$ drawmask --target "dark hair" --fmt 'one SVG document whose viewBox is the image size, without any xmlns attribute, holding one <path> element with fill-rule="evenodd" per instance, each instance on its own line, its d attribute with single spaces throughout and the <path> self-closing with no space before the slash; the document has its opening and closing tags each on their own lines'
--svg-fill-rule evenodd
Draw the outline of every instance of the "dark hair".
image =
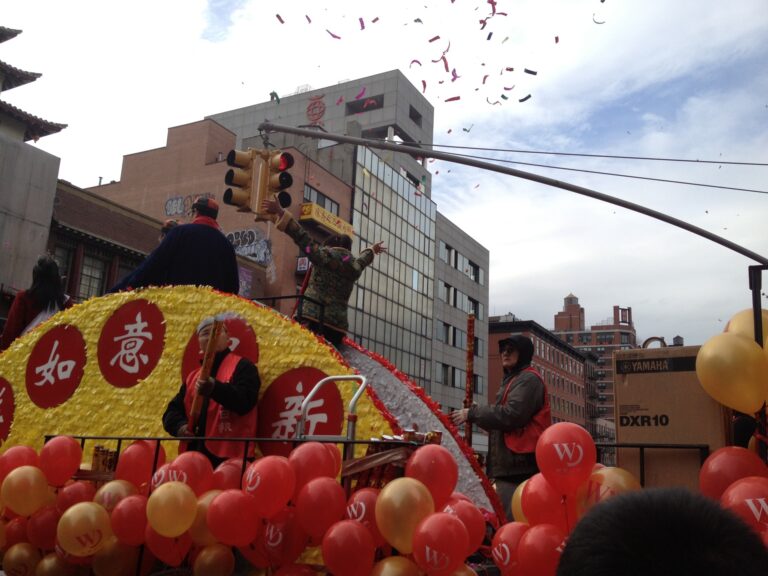
<svg viewBox="0 0 768 576">
<path fill-rule="evenodd" d="M 656 488 L 622 494 L 598 504 L 577 523 L 568 539 L 557 570 L 557 576 L 652 576 L 663 575 L 686 576 L 752 576 L 763 575 L 768 565 L 768 551 L 757 533 L 732 512 L 723 508 L 715 501 L 682 488 Z"/>
<path fill-rule="evenodd" d="M 323 243 L 324 246 L 329 247 L 338 247 L 343 248 L 347 250 L 351 250 L 352 244 L 352 240 L 350 236 L 346 235 L 333 235 L 326 239 Z"/>
<path fill-rule="evenodd" d="M 197 211 L 201 215 L 215 219 L 217 218 L 219 209 L 218 204 L 213 198 L 205 197 L 200 196 L 196 199 L 192 205 L 192 208 Z"/>
<path fill-rule="evenodd" d="M 55 306 L 63 310 L 64 302 L 64 291 L 59 271 L 58 265 L 54 259 L 49 256 L 42 256 L 37 261 L 33 269 L 33 278 L 31 286 L 27 291 L 36 303 L 43 309 Z"/>
<path fill-rule="evenodd" d="M 509 348 L 518 351 L 518 360 L 511 372 L 518 372 L 529 366 L 533 358 L 534 350 L 534 346 L 532 340 L 526 336 L 518 334 L 499 341 L 499 351 Z"/>
</svg>

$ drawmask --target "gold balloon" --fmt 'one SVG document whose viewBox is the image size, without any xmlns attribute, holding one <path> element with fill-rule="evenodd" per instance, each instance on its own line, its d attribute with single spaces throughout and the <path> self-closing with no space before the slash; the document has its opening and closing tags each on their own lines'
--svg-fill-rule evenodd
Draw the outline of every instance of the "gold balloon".
<svg viewBox="0 0 768 576">
<path fill-rule="evenodd" d="M 102 506 L 94 502 L 80 502 L 68 508 L 60 518 L 57 528 L 57 538 L 62 549 L 68 553 L 80 557 L 89 556 L 99 551 L 112 536 L 109 514 Z"/>
<path fill-rule="evenodd" d="M 29 516 L 46 504 L 49 498 L 48 484 L 45 475 L 37 466 L 19 466 L 7 474 L 0 489 L 0 494 L 5 505 L 20 516 Z"/>
<path fill-rule="evenodd" d="M 514 520 L 523 523 L 528 524 L 528 521 L 523 512 L 522 505 L 522 494 L 527 480 L 525 480 L 517 486 L 513 494 L 511 502 L 511 509 Z"/>
<path fill-rule="evenodd" d="M 696 372 L 701 385 L 708 394 L 721 404 L 744 413 L 753 413 L 759 410 L 765 401 L 768 390 L 768 358 L 757 344 L 747 337 L 730 332 L 726 332 L 715 336 L 706 341 L 699 350 L 696 361 Z"/>
<path fill-rule="evenodd" d="M 187 531 L 193 523 L 197 512 L 197 499 L 193 491 L 187 484 L 176 481 L 172 481 L 160 485 L 150 496 L 147 502 L 147 519 L 152 528 L 160 535 L 171 538 L 177 537 Z"/>
<path fill-rule="evenodd" d="M 38 550 L 31 543 L 16 543 L 5 552 L 2 561 L 2 568 L 4 573 L 10 575 L 29 575 L 34 574 L 37 564 L 41 561 L 41 556 Z"/>
<path fill-rule="evenodd" d="M 105 544 L 94 556 L 91 567 L 95 576 L 134 576 L 136 573 L 136 569 L 139 553 L 139 548 L 121 543 L 117 538 L 112 537 Z"/>
<path fill-rule="evenodd" d="M 640 483 L 631 473 L 624 469 L 616 467 L 606 467 L 593 471 L 590 477 L 578 490 L 576 496 L 577 515 L 581 518 L 593 505 L 623 493 L 642 489 Z"/>
<path fill-rule="evenodd" d="M 223 491 L 217 489 L 211 490 L 205 493 L 198 498 L 195 518 L 189 529 L 189 533 L 194 544 L 202 547 L 217 543 L 216 539 L 209 530 L 207 522 L 207 512 L 211 501 Z"/>
<path fill-rule="evenodd" d="M 99 488 L 94 495 L 93 501 L 101 505 L 111 514 L 117 503 L 128 496 L 138 494 L 138 490 L 132 483 L 125 480 L 112 480 Z"/>
<path fill-rule="evenodd" d="M 420 576 L 421 572 L 418 566 L 413 562 L 402 556 L 391 556 L 383 559 L 375 564 L 369 576 Z"/>
<path fill-rule="evenodd" d="M 407 477 L 402 477 L 389 482 L 380 492 L 376 502 L 375 514 L 376 522 L 380 532 L 387 542 L 400 552 L 407 554 L 412 552 L 412 542 L 415 529 L 420 521 L 434 512 L 434 503 L 428 488 L 421 482 L 415 479 Z"/>
<path fill-rule="evenodd" d="M 193 576 L 229 576 L 233 573 L 235 565 L 235 559 L 231 548 L 222 544 L 217 543 L 206 546 L 202 549 L 197 556 L 194 562 L 193 571 Z"/>
<path fill-rule="evenodd" d="M 730 319 L 725 328 L 725 332 L 742 335 L 754 341 L 754 313 L 752 309 L 746 309 L 737 313 Z M 763 337 L 764 343 L 768 335 L 768 310 L 761 309 Z"/>
<path fill-rule="evenodd" d="M 36 567 L 34 574 L 36 576 L 73 576 L 75 573 L 75 567 L 64 560 L 54 553 L 49 553 L 40 560 Z"/>
</svg>

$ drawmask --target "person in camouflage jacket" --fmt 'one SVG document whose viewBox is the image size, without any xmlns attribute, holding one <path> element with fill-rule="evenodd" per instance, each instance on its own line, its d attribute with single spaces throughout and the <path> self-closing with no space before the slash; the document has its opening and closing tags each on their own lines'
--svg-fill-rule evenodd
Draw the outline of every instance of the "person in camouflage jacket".
<svg viewBox="0 0 768 576">
<path fill-rule="evenodd" d="M 387 251 L 382 242 L 378 242 L 355 257 L 351 251 L 351 237 L 344 235 L 331 236 L 322 244 L 314 240 L 300 224 L 274 200 L 265 200 L 262 205 L 262 210 L 274 216 L 277 228 L 290 236 L 300 249 L 302 254 L 307 256 L 312 265 L 308 282 L 304 294 L 308 298 L 301 303 L 300 317 L 307 321 L 310 329 L 322 335 L 334 346 L 339 347 L 348 329 L 347 311 L 349 298 L 356 282 L 365 268 L 373 262 L 374 256 Z"/>
</svg>

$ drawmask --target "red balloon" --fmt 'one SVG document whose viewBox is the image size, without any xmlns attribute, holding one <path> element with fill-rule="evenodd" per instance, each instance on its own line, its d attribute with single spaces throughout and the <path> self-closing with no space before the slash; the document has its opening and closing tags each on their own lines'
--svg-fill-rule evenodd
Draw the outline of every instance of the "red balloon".
<svg viewBox="0 0 768 576">
<path fill-rule="evenodd" d="M 82 449 L 79 442 L 68 436 L 57 436 L 48 441 L 41 449 L 39 459 L 39 466 L 45 475 L 50 485 L 55 486 L 62 486 L 73 476 L 80 466 L 82 458 Z"/>
<path fill-rule="evenodd" d="M 161 444 L 157 456 L 157 462 L 155 467 L 155 456 L 158 444 L 142 440 L 131 443 L 119 456 L 115 473 L 115 478 L 130 481 L 143 494 L 152 479 L 153 472 L 165 464 L 165 452 Z"/>
<path fill-rule="evenodd" d="M 458 466 L 452 454 L 445 448 L 436 444 L 430 444 L 419 447 L 406 462 L 405 475 L 420 481 L 428 488 L 433 498 L 436 510 L 441 509 L 447 502 L 456 486 L 458 478 Z"/>
<path fill-rule="evenodd" d="M 27 530 L 28 520 L 26 517 L 17 517 L 10 520 L 5 527 L 6 549 L 17 543 L 29 542 Z"/>
<path fill-rule="evenodd" d="M 280 456 L 270 455 L 257 460 L 249 465 L 243 478 L 243 490 L 255 498 L 257 505 L 257 514 L 263 518 L 270 518 L 282 510 L 293 496 L 296 482 L 294 469 L 287 458 Z"/>
<path fill-rule="evenodd" d="M 552 524 L 560 528 L 563 532 L 568 533 L 575 523 L 576 516 L 575 505 L 576 499 L 572 497 L 564 497 L 547 481 L 540 472 L 528 479 L 523 489 L 521 499 L 522 511 L 531 526 L 541 524 Z"/>
<path fill-rule="evenodd" d="M 119 501 L 112 511 L 111 516 L 111 524 L 112 530 L 115 536 L 120 542 L 129 546 L 138 546 L 144 543 L 147 520 L 146 510 L 148 499 L 145 495 L 131 495 Z"/>
<path fill-rule="evenodd" d="M 486 530 L 485 520 L 481 511 L 471 502 L 463 500 L 454 501 L 450 501 L 444 506 L 442 511 L 453 515 L 457 517 L 461 520 L 468 532 L 468 547 L 466 556 L 473 554 L 481 545 L 485 536 Z"/>
<path fill-rule="evenodd" d="M 23 445 L 9 447 L 0 457 L 0 485 L 10 471 L 21 466 L 29 465 L 39 467 L 39 458 L 37 452 L 31 447 Z"/>
<path fill-rule="evenodd" d="M 375 516 L 375 509 L 379 491 L 374 488 L 362 488 L 354 492 L 350 497 L 347 502 L 345 518 L 357 521 L 367 528 L 371 533 L 375 545 L 378 547 L 382 546 L 386 541 L 378 529 Z"/>
<path fill-rule="evenodd" d="M 274 572 L 274 576 L 315 576 L 317 574 L 313 568 L 306 564 L 298 564 L 292 563 L 283 566 Z"/>
<path fill-rule="evenodd" d="M 231 546 L 246 546 L 255 539 L 258 533 L 260 524 L 256 511 L 257 507 L 254 497 L 239 490 L 225 490 L 216 496 L 209 504 L 207 514 L 207 524 L 212 535 L 223 544 Z"/>
<path fill-rule="evenodd" d="M 335 523 L 342 519 L 345 513 L 346 499 L 343 488 L 334 478 L 320 477 L 312 480 L 305 485 L 299 493 L 296 504 L 297 518 L 300 528 L 315 541 L 319 542 L 327 530 Z"/>
<path fill-rule="evenodd" d="M 147 546 L 154 556 L 166 564 L 173 567 L 178 567 L 182 563 L 192 547 L 192 541 L 188 532 L 183 533 L 182 535 L 174 538 L 165 537 L 159 534 L 148 524 L 145 531 L 145 541 Z"/>
<path fill-rule="evenodd" d="M 560 422 L 547 428 L 540 437 L 536 446 L 536 461 L 541 472 L 550 484 L 561 494 L 574 494 L 579 486 L 588 479 L 596 462 L 596 449 L 594 441 L 590 435 L 582 426 L 569 422 Z"/>
<path fill-rule="evenodd" d="M 46 551 L 52 551 L 55 545 L 58 522 L 61 516 L 55 506 L 45 506 L 32 514 L 27 523 L 27 535 L 29 542 L 39 549 Z"/>
<path fill-rule="evenodd" d="M 517 551 L 520 573 L 526 576 L 555 576 L 560 557 L 565 545 L 566 534 L 555 525 L 545 524 L 529 527 L 520 538 Z"/>
<path fill-rule="evenodd" d="M 171 464 L 170 469 L 179 472 L 178 480 L 189 485 L 198 497 L 213 488 L 213 468 L 209 459 L 200 452 L 188 451 L 177 456 Z"/>
<path fill-rule="evenodd" d="M 367 576 L 371 571 L 373 567 L 376 547 L 369 530 L 360 523 L 353 520 L 343 520 L 333 524 L 326 532 L 322 540 L 322 557 L 330 573 L 336 576 Z"/>
<path fill-rule="evenodd" d="M 246 546 L 238 547 L 238 549 L 249 562 L 255 566 L 261 568 L 266 568 L 270 566 L 271 562 L 265 546 L 265 539 L 266 523 L 261 520 L 258 523 L 258 530 L 256 538 Z"/>
<path fill-rule="evenodd" d="M 724 491 L 720 499 L 721 505 L 738 515 L 750 526 L 759 533 L 765 528 L 765 517 L 768 513 L 765 503 L 768 499 L 768 478 L 755 476 L 738 479 Z"/>
<path fill-rule="evenodd" d="M 466 557 L 469 537 L 465 526 L 457 516 L 442 512 L 437 512 L 426 517 L 415 528 L 413 538 L 413 556 L 416 564 L 431 576 L 449 576 L 463 564 Z"/>
<path fill-rule="evenodd" d="M 336 477 L 340 473 L 342 464 L 342 455 L 338 448 L 336 444 L 325 443 L 324 445 L 327 450 L 331 455 L 333 459 L 334 463 L 334 470 L 333 477 Z"/>
<path fill-rule="evenodd" d="M 519 564 L 518 555 L 518 548 L 520 540 L 524 533 L 529 529 L 529 525 L 519 522 L 510 522 L 500 527 L 493 537 L 491 547 L 491 554 L 494 562 L 501 572 L 502 576 L 507 576 L 517 573 Z"/>
<path fill-rule="evenodd" d="M 467 496 L 460 492 L 454 491 L 451 495 L 449 499 L 450 500 L 459 500 L 472 501 Z"/>
<path fill-rule="evenodd" d="M 750 476 L 768 476 L 768 468 L 758 455 L 745 448 L 733 446 L 721 448 L 710 454 L 700 469 L 699 478 L 699 485 L 701 493 L 711 498 L 719 500 L 724 491 L 735 481 Z"/>
<path fill-rule="evenodd" d="M 335 477 L 334 471 L 335 463 L 332 456 L 322 443 L 316 442 L 306 442 L 298 446 L 292 450 L 288 457 L 289 462 L 295 474 L 295 484 L 293 496 L 297 497 L 299 492 L 310 480 L 321 477 Z"/>
<path fill-rule="evenodd" d="M 96 491 L 95 485 L 89 481 L 75 481 L 60 488 L 56 496 L 56 506 L 59 512 L 63 514 L 68 508 L 75 504 L 82 502 L 88 502 L 92 501 L 95 495 Z"/>
<path fill-rule="evenodd" d="M 288 506 L 269 519 L 265 528 L 264 545 L 272 566 L 280 566 L 294 562 L 304 550 L 308 542 L 308 537 L 299 525 L 296 516 L 296 512 L 294 508 Z"/>
<path fill-rule="evenodd" d="M 239 458 L 230 458 L 218 465 L 213 472 L 213 489 L 224 490 L 241 488 L 241 476 L 243 472 L 243 460 Z"/>
</svg>

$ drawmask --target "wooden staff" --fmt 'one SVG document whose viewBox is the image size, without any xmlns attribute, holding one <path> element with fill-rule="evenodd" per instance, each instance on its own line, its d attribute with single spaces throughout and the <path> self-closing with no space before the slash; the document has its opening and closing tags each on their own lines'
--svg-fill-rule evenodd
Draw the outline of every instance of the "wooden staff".
<svg viewBox="0 0 768 576">
<path fill-rule="evenodd" d="M 209 379 L 213 361 L 217 351 L 216 349 L 218 337 L 224 321 L 215 320 L 213 323 L 202 364 L 201 370 L 198 379 Z M 189 431 L 196 435 L 195 431 L 202 408 L 203 398 L 195 391 L 188 421 L 188 427 Z"/>
</svg>

